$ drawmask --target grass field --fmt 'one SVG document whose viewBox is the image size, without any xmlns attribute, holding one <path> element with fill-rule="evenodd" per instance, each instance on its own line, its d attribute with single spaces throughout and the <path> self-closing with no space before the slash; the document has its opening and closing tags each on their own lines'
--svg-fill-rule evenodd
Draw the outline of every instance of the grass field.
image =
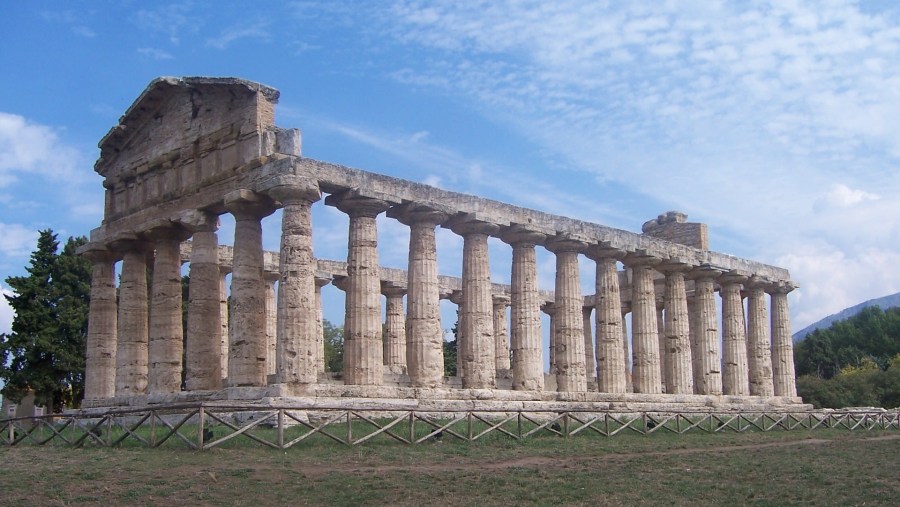
<svg viewBox="0 0 900 507">
<path fill-rule="evenodd" d="M 740 505 L 900 505 L 900 433 L 894 430 L 853 431 L 827 429 L 811 431 L 773 432 L 624 435 L 609 438 L 596 435 L 581 435 L 567 439 L 547 435 L 519 442 L 499 437 L 468 443 L 443 440 L 416 446 L 381 441 L 353 448 L 326 442 L 303 443 L 284 452 L 250 445 L 199 452 L 176 448 L 81 448 L 22 446 L 0 448 L 0 503 L 4 505 L 436 505 Z"/>
</svg>

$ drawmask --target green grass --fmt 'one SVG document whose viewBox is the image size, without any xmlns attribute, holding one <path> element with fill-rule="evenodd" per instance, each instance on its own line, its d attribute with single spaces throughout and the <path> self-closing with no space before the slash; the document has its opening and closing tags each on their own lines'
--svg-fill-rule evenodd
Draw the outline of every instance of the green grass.
<svg viewBox="0 0 900 507">
<path fill-rule="evenodd" d="M 647 436 L 630 433 L 611 438 L 587 434 L 571 438 L 541 436 L 523 441 L 495 437 L 468 443 L 444 439 L 416 446 L 378 440 L 359 448 L 324 441 L 304 443 L 282 452 L 253 444 L 196 452 L 179 447 L 152 449 L 127 447 L 110 449 L 97 446 L 75 449 L 59 446 L 21 446 L 0 448 L 0 496 L 4 505 L 264 505 L 282 503 L 293 505 L 601 505 L 720 505 L 726 502 L 739 505 L 895 505 L 900 492 L 900 435 L 894 430 L 853 431 L 826 429 L 813 431 L 688 434 L 656 433 Z"/>
</svg>

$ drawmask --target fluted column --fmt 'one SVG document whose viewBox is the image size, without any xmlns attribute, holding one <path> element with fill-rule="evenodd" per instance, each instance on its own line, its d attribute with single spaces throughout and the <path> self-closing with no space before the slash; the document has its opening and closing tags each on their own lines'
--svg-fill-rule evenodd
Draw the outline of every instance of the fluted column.
<svg viewBox="0 0 900 507">
<path fill-rule="evenodd" d="M 659 268 L 666 275 L 665 284 L 665 342 L 667 375 L 666 394 L 693 394 L 694 389 L 689 320 L 685 282 L 685 273 L 690 270 L 691 266 L 683 262 L 669 260 Z"/>
<path fill-rule="evenodd" d="M 265 311 L 266 283 L 263 277 L 263 257 L 261 219 L 274 211 L 274 205 L 268 197 L 246 190 L 236 190 L 225 196 L 225 207 L 235 217 L 235 232 L 231 289 L 231 295 L 228 379 L 228 386 L 266 386 L 266 362 L 267 352 L 266 341 L 266 315 Z"/>
<path fill-rule="evenodd" d="M 390 282 L 381 281 L 381 292 L 385 295 L 386 301 L 383 353 L 385 369 L 392 374 L 406 374 L 406 339 L 405 320 L 403 304 L 403 297 L 406 293 L 406 289 Z"/>
<path fill-rule="evenodd" d="M 586 247 L 583 243 L 564 236 L 558 236 L 547 242 L 546 248 L 556 254 L 555 314 L 557 327 L 555 349 L 558 392 L 587 392 L 587 383 L 585 363 L 585 347 L 582 310 L 583 300 L 580 283 L 578 253 Z"/>
<path fill-rule="evenodd" d="M 116 379 L 117 321 L 117 309 L 114 265 L 116 261 L 115 255 L 103 246 L 89 243 L 81 253 L 92 262 L 92 271 L 87 340 L 86 345 L 84 399 L 93 400 L 112 398 L 115 394 Z"/>
<path fill-rule="evenodd" d="M 627 335 L 624 329 L 624 319 L 617 266 L 617 261 L 625 252 L 600 246 L 594 246 L 588 250 L 587 255 L 596 262 L 595 293 L 596 362 L 596 372 L 599 392 L 614 393 L 626 393 L 627 345 Z"/>
<path fill-rule="evenodd" d="M 624 260 L 625 264 L 632 269 L 633 275 L 632 302 L 632 344 L 633 348 L 632 375 L 633 389 L 635 393 L 660 394 L 662 390 L 656 305 L 656 300 L 653 279 L 653 266 L 659 263 L 659 260 L 645 254 L 633 253 L 626 256 Z"/>
<path fill-rule="evenodd" d="M 129 396 L 146 394 L 148 379 L 148 322 L 149 310 L 148 306 L 147 259 L 150 248 L 148 244 L 134 240 L 121 240 L 113 243 L 113 248 L 123 252 L 119 290 L 116 362 L 116 383 L 115 390 L 116 396 Z"/>
<path fill-rule="evenodd" d="M 538 288 L 535 246 L 546 239 L 545 235 L 516 226 L 513 226 L 503 232 L 501 239 L 512 247 L 511 298 L 511 308 L 510 312 L 513 383 L 513 390 L 532 390 L 541 391 L 544 387 L 540 303 Z"/>
<path fill-rule="evenodd" d="M 460 311 L 460 337 L 458 355 L 458 365 L 462 368 L 463 388 L 494 388 L 496 380 L 496 347 L 494 333 L 492 288 L 487 238 L 499 232 L 499 226 L 473 218 L 470 214 L 453 217 L 445 226 L 463 237 L 462 291 L 463 295 Z"/>
<path fill-rule="evenodd" d="M 316 278 L 317 262 L 313 253 L 313 238 L 311 206 L 322 197 L 318 185 L 314 179 L 293 175 L 280 175 L 263 183 L 261 187 L 267 195 L 283 204 L 279 256 L 279 269 L 274 278 L 279 282 L 275 302 L 275 330 L 274 351 L 274 368 L 269 372 L 275 374 L 277 383 L 313 384 L 317 382 L 319 370 L 319 349 L 322 345 L 322 327 Z"/>
<path fill-rule="evenodd" d="M 387 215 L 399 220 L 410 227 L 410 238 L 408 272 L 406 333 L 407 343 L 407 368 L 412 387 L 434 387 L 442 384 L 444 364 L 443 351 L 443 331 L 441 325 L 439 303 L 440 299 L 436 256 L 435 227 L 447 219 L 448 213 L 418 205 L 413 202 L 392 208 Z"/>
<path fill-rule="evenodd" d="M 722 316 L 723 378 L 723 392 L 727 395 L 749 395 L 746 329 L 741 293 L 741 284 L 747 281 L 747 277 L 739 274 L 729 273 L 720 277 L 723 318 Z"/>
<path fill-rule="evenodd" d="M 325 203 L 336 207 L 349 215 L 348 255 L 347 262 L 347 281 L 344 335 L 344 383 L 358 385 L 381 385 L 383 381 L 383 351 L 381 317 L 380 274 L 377 246 L 376 216 L 389 207 L 389 203 L 383 200 L 364 195 L 354 190 L 326 197 Z"/>
<path fill-rule="evenodd" d="M 585 372 L 586 378 L 589 384 L 597 381 L 596 358 L 595 353 L 594 338 L 591 325 L 593 306 L 582 306 L 582 326 L 584 339 L 585 357 Z"/>
<path fill-rule="evenodd" d="M 507 314 L 507 309 L 510 304 L 510 297 L 505 294 L 493 294 L 492 298 L 493 302 L 493 321 L 495 352 L 495 366 L 496 370 L 508 370 L 511 368 L 510 357 L 509 336 Z"/>
<path fill-rule="evenodd" d="M 557 332 L 556 307 L 554 302 L 544 302 L 540 308 L 543 313 L 549 317 L 549 340 L 548 354 L 549 374 L 555 378 L 557 374 L 556 363 L 556 354 Z"/>
<path fill-rule="evenodd" d="M 720 351 L 717 311 L 715 299 L 715 289 L 714 280 L 721 272 L 707 267 L 698 267 L 688 274 L 694 280 L 693 317 L 691 324 L 692 347 L 694 379 L 694 389 L 696 394 L 719 395 L 723 394 L 722 379 L 722 357 Z"/>
<path fill-rule="evenodd" d="M 185 338 L 185 387 L 188 391 L 221 389 L 223 376 L 222 365 L 222 304 L 220 300 L 220 284 L 225 279 L 220 274 L 218 259 L 218 242 L 216 230 L 218 226 L 218 217 L 210 213 L 197 212 L 194 220 L 184 223 L 193 230 L 190 264 L 190 271 L 187 334 Z"/>
<path fill-rule="evenodd" d="M 628 313 L 631 313 L 631 306 L 623 303 L 622 308 L 621 323 L 622 321 L 622 349 L 625 377 L 625 393 L 633 392 L 631 357 L 629 342 L 629 335 L 626 317 Z"/>
<path fill-rule="evenodd" d="M 230 338 L 229 303 L 227 275 L 231 273 L 232 265 L 219 265 L 219 285 L 218 294 L 220 305 L 220 312 L 221 334 L 219 354 L 221 378 L 220 386 L 227 385 L 228 369 L 228 362 L 230 351 Z"/>
<path fill-rule="evenodd" d="M 154 240 L 155 248 L 154 266 L 152 274 L 151 295 L 149 310 L 149 333 L 148 352 L 149 356 L 148 389 L 149 394 L 162 393 L 172 393 L 181 391 L 181 383 L 183 348 L 182 300 L 180 243 L 190 235 L 184 229 L 168 226 L 160 226 L 149 231 L 147 236 Z"/>
<path fill-rule="evenodd" d="M 315 286 L 316 329 L 315 340 L 316 356 L 317 372 L 323 375 L 326 371 L 324 339 L 324 322 L 322 298 L 322 293 L 321 291 L 324 286 L 329 284 L 332 280 L 331 276 L 322 276 L 316 275 L 314 282 Z"/>
<path fill-rule="evenodd" d="M 665 307 L 664 297 L 665 291 L 665 286 L 663 283 L 660 287 L 654 286 L 654 291 L 657 295 L 656 308 L 657 330 L 658 336 L 659 356 L 661 376 L 661 388 L 663 393 L 668 393 L 667 389 L 668 375 L 669 371 L 667 365 L 666 336 L 664 311 Z"/>
<path fill-rule="evenodd" d="M 797 397 L 790 317 L 788 307 L 787 294 L 797 287 L 789 282 L 782 282 L 767 287 L 771 298 L 771 315 L 772 357 L 774 392 L 775 396 Z"/>
<path fill-rule="evenodd" d="M 272 273 L 264 272 L 264 278 L 266 285 L 266 296 L 265 300 L 266 316 L 266 344 L 267 348 L 266 361 L 266 370 L 267 376 L 275 375 L 277 371 L 276 359 L 277 355 L 277 329 L 278 325 L 277 312 L 276 282 L 278 279 L 278 273 Z"/>
<path fill-rule="evenodd" d="M 774 396 L 771 352 L 770 325 L 763 282 L 752 277 L 747 285 L 748 299 L 748 358 L 750 395 L 755 396 Z"/>
</svg>

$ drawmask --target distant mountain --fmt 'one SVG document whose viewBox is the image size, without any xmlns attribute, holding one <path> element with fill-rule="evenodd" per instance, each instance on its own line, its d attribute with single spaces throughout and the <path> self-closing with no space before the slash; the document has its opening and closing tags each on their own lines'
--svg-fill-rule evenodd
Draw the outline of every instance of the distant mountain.
<svg viewBox="0 0 900 507">
<path fill-rule="evenodd" d="M 900 307 L 900 293 L 873 299 L 843 310 L 820 320 L 793 334 L 792 338 L 795 343 L 803 339 L 808 334 L 817 329 L 830 327 L 835 322 L 853 317 L 865 308 L 873 306 L 877 306 L 883 309 L 894 307 Z"/>
</svg>

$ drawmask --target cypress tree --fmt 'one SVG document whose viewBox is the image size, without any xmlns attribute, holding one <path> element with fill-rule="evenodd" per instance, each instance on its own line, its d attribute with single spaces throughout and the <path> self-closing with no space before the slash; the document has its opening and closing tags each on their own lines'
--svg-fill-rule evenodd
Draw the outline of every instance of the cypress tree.
<svg viewBox="0 0 900 507">
<path fill-rule="evenodd" d="M 76 255 L 75 250 L 87 240 L 83 237 L 68 239 L 61 254 L 57 254 L 59 243 L 51 229 L 40 231 L 36 250 L 32 254 L 26 276 L 8 277 L 6 282 L 14 293 L 6 297 L 15 313 L 11 334 L 0 334 L 0 376 L 5 382 L 3 396 L 18 402 L 30 390 L 34 391 L 37 404 L 47 406 L 50 411 L 60 411 L 63 407 L 76 405 L 83 396 L 85 347 L 87 330 L 87 318 L 90 293 L 90 262 Z"/>
</svg>

